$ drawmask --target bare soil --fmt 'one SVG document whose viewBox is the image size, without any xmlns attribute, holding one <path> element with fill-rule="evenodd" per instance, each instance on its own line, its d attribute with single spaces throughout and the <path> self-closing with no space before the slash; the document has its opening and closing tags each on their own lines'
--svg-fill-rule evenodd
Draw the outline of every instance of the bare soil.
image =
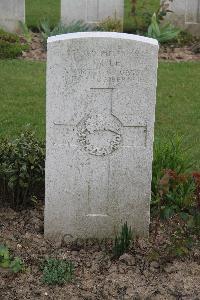
<svg viewBox="0 0 200 300">
<path fill-rule="evenodd" d="M 29 46 L 31 46 L 30 47 L 29 51 L 23 52 L 22 57 L 21 55 L 20 59 L 31 60 L 47 61 L 46 60 L 46 56 L 47 58 L 46 52 L 46 48 L 45 50 L 44 44 L 42 39 L 41 34 L 37 33 L 32 33 L 32 40 Z"/>
<path fill-rule="evenodd" d="M 0 208 L 0 244 L 6 244 L 10 248 L 13 255 L 21 258 L 24 262 L 26 267 L 25 272 L 16 274 L 6 273 L 0 269 L 0 300 L 46 299 L 67 300 L 97 299 L 108 300 L 116 299 L 123 300 L 127 299 L 169 300 L 173 299 L 196 300 L 200 299 L 200 249 L 194 249 L 187 256 L 179 258 L 170 258 L 164 255 L 157 258 L 153 251 L 153 247 L 158 246 L 162 248 L 164 244 L 168 243 L 168 237 L 172 234 L 170 224 L 162 224 L 155 237 L 155 230 L 151 228 L 151 233 L 148 240 L 138 239 L 128 253 L 122 256 L 117 260 L 112 259 L 110 248 L 110 244 L 96 241 L 88 241 L 84 243 L 79 242 L 72 244 L 67 244 L 64 242 L 56 244 L 45 240 L 43 233 L 43 205 L 36 208 L 17 212 L 9 208 Z M 75 266 L 75 276 L 71 283 L 60 286 L 48 286 L 42 283 L 42 277 L 41 264 L 44 259 L 49 257 L 55 257 L 73 261 Z"/>
<path fill-rule="evenodd" d="M 160 60 L 179 61 L 200 61 L 200 42 L 193 45 L 191 45 L 180 47 L 161 46 L 160 48 L 159 57 Z"/>
<path fill-rule="evenodd" d="M 162 46 L 160 47 L 159 58 L 160 60 L 175 61 L 200 61 L 200 42 L 197 42 L 192 45 L 191 44 L 182 47 L 174 46 L 175 45 L 169 46 Z M 38 60 L 45 61 L 46 59 L 46 50 L 44 46 L 44 44 L 42 40 L 41 34 L 37 33 L 33 33 L 32 36 L 32 41 L 30 44 L 30 50 L 27 52 L 23 52 L 21 59 L 30 60 Z"/>
</svg>

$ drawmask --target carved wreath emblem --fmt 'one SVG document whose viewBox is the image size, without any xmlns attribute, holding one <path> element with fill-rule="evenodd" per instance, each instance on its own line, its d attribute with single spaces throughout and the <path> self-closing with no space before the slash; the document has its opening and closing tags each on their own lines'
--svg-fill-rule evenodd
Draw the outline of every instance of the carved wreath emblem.
<svg viewBox="0 0 200 300">
<path fill-rule="evenodd" d="M 94 115 L 89 115 L 82 119 L 77 126 L 78 135 L 78 139 L 85 151 L 92 155 L 101 156 L 109 155 L 118 149 L 122 140 L 121 130 L 122 126 L 121 122 L 113 115 L 104 116 L 100 114 Z"/>
</svg>

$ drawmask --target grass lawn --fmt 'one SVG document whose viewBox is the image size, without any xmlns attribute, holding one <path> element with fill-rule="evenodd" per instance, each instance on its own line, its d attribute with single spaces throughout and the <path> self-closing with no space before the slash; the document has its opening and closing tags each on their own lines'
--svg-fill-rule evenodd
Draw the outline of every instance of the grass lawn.
<svg viewBox="0 0 200 300">
<path fill-rule="evenodd" d="M 44 116 L 45 106 L 45 64 L 38 62 L 28 62 L 17 60 L 0 60 L 0 101 L 1 105 L 0 114 L 0 136 L 12 137 L 16 135 L 24 125 L 30 123 L 36 130 L 39 137 L 44 136 L 45 120 Z"/>
<path fill-rule="evenodd" d="M 25 0 L 26 8 L 26 21 L 28 26 L 34 28 L 38 27 L 41 21 L 45 20 L 49 20 L 50 24 L 55 24 L 59 22 L 60 16 L 60 1 L 62 0 Z"/>
<path fill-rule="evenodd" d="M 26 21 L 29 27 L 33 28 L 37 28 L 40 23 L 40 21 L 45 19 L 49 20 L 52 25 L 59 22 L 60 16 L 60 0 L 26 0 Z M 137 8 L 139 13 L 144 13 L 148 12 L 152 14 L 156 10 L 159 5 L 159 0 L 137 0 L 138 2 Z M 126 32 L 130 32 L 134 31 L 135 26 L 135 22 L 133 18 L 130 14 L 131 8 L 131 0 L 125 0 L 125 10 L 124 25 L 124 29 Z M 141 25 L 141 17 L 137 17 L 137 21 Z"/>
<path fill-rule="evenodd" d="M 197 163 L 197 167 L 200 167 L 200 135 L 199 131 L 200 125 L 200 105 L 199 101 L 200 97 L 199 77 L 200 71 L 200 63 L 166 63 L 164 62 L 159 64 L 158 83 L 155 137 L 160 138 L 169 134 L 178 133 L 185 136 L 186 144 L 192 148 L 190 156 L 195 159 Z M 0 116 L 1 123 L 0 130 L 0 136 L 12 137 L 17 135 L 26 123 L 30 123 L 37 132 L 38 137 L 44 138 L 45 132 L 45 63 L 39 62 L 31 62 L 16 60 L 0 60 L 0 101 L 1 105 Z"/>
</svg>

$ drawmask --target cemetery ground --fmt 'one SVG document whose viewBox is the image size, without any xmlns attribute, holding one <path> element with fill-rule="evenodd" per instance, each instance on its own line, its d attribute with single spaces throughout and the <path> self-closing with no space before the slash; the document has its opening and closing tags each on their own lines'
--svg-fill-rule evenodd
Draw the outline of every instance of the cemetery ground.
<svg viewBox="0 0 200 300">
<path fill-rule="evenodd" d="M 24 209 L 20 212 L 9 208 L 0 208 L 0 242 L 7 245 L 14 257 L 20 257 L 24 264 L 24 270 L 16 274 L 10 272 L 6 273 L 1 268 L 0 285 L 0 299 L 131 299 L 200 299 L 200 252 L 198 244 L 194 243 L 189 247 L 190 238 L 198 242 L 198 238 L 195 234 L 188 237 L 184 232 L 184 225 L 180 219 L 176 217 L 163 221 L 158 221 L 157 217 L 152 217 L 150 239 L 135 239 L 126 254 L 117 259 L 113 258 L 111 241 L 107 242 L 88 241 L 69 244 L 63 240 L 61 244 L 51 243 L 44 239 L 43 230 L 43 222 L 44 198 L 40 195 L 32 208 Z M 156 119 L 156 140 L 162 140 L 167 134 L 169 138 L 175 133 L 183 134 L 185 145 L 190 148 L 188 154 L 190 160 L 196 161 L 192 170 L 199 170 L 199 146 L 200 108 L 198 103 L 199 95 L 199 82 L 200 64 L 196 62 L 159 62 Z M 1 108 L 0 117 L 2 121 L 0 135 L 11 139 L 19 136 L 24 124 L 29 123 L 34 128 L 39 139 L 43 141 L 45 130 L 45 62 L 19 60 L 0 60 L 0 83 L 1 91 L 0 96 Z M 43 276 L 42 265 L 44 260 L 51 257 L 72 261 L 75 269 L 72 281 L 63 285 L 48 285 L 43 282 Z"/>
</svg>

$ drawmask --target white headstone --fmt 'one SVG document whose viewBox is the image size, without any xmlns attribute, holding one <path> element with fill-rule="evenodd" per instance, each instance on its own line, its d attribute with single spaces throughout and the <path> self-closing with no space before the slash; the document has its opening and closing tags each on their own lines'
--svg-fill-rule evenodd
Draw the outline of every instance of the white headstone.
<svg viewBox="0 0 200 300">
<path fill-rule="evenodd" d="M 61 0 L 61 17 L 62 23 L 67 24 L 71 23 L 72 21 L 76 21 L 81 20 L 87 23 L 95 24 L 102 20 L 107 18 L 108 17 L 116 18 L 118 19 L 122 19 L 123 21 L 124 9 L 124 0 L 68 0 Z"/>
<path fill-rule="evenodd" d="M 25 0 L 0 0 L 0 28 L 2 28 L 7 31 L 12 32 L 18 32 L 20 27 L 19 26 L 19 21 L 25 22 Z"/>
<path fill-rule="evenodd" d="M 172 22 L 175 26 L 179 27 L 184 30 L 186 30 L 190 32 L 195 35 L 200 36 L 200 0 L 174 0 L 172 1 L 168 0 L 167 3 L 169 4 L 169 8 L 172 12 L 173 13 L 168 13 L 166 19 Z"/>
<path fill-rule="evenodd" d="M 82 238 L 95 237 L 99 238 L 112 237 L 122 226 L 127 221 L 137 234 L 147 235 L 150 217 L 151 178 L 156 94 L 157 74 L 158 44 L 156 40 L 143 37 L 125 34 L 99 32 L 69 34 L 48 38 L 47 83 L 47 127 L 46 182 L 45 233 L 47 237 L 54 239 L 65 235 L 74 238 Z"/>
</svg>

